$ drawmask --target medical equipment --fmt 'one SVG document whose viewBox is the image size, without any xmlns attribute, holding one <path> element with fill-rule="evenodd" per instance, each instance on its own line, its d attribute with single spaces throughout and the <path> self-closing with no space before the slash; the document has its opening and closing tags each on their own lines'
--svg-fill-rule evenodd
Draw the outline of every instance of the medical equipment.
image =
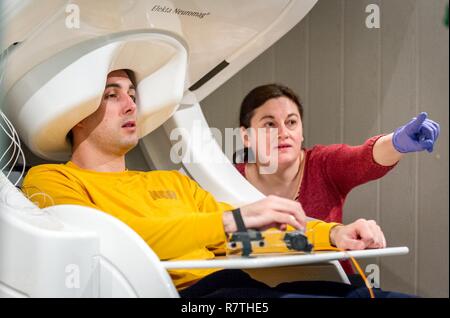
<svg viewBox="0 0 450 318">
<path fill-rule="evenodd" d="M 138 122 L 141 150 L 153 169 L 182 169 L 220 200 L 237 206 L 264 197 L 236 171 L 211 134 L 200 105 L 201 101 L 284 35 L 308 13 L 318 0 L 212 1 L 134 1 L 125 3 L 121 1 L 58 1 L 31 1 L 7 1 L 1 19 L 7 27 L 0 51 L 8 51 L 8 62 L 5 69 L 4 92 L 4 111 L 29 149 L 39 156 L 48 159 L 65 161 L 69 158 L 70 146 L 66 138 L 68 132 L 77 123 L 96 110 L 103 92 L 106 76 L 111 70 L 125 68 L 134 71 L 138 84 Z M 172 142 L 169 134 L 178 129 L 184 147 L 189 149 L 190 157 L 180 158 L 182 165 L 175 165 L 168 159 Z M 199 143 L 188 143 L 196 124 L 206 138 Z M 213 162 L 204 154 L 209 154 L 218 160 Z M 162 129 L 154 134 L 149 134 L 161 125 Z M 71 23 L 78 18 L 79 24 Z"/>
<path fill-rule="evenodd" d="M 272 229 L 263 232 L 253 229 L 247 229 L 243 220 L 240 209 L 238 208 L 231 212 L 238 230 L 228 238 L 227 247 L 227 255 L 237 255 L 241 254 L 244 257 L 248 257 L 255 252 L 268 253 L 272 251 L 280 252 L 289 250 L 293 250 L 299 252 L 311 252 L 313 248 L 313 245 L 309 243 L 307 238 L 300 230 L 292 231 L 280 231 Z M 256 246 L 256 252 L 254 249 L 252 246 Z"/>
<path fill-rule="evenodd" d="M 172 131 L 177 128 L 181 133 L 181 143 L 189 149 L 191 156 L 181 158 L 181 168 L 220 200 L 237 206 L 263 198 L 262 194 L 247 182 L 233 167 L 211 135 L 199 103 L 301 21 L 318 0 L 188 0 L 184 1 L 154 0 L 123 1 L 119 0 L 40 0 L 8 0 L 0 12 L 0 20 L 4 25 L 5 34 L 0 49 L 4 65 L 3 91 L 0 101 L 4 112 L 13 125 L 5 127 L 14 142 L 11 147 L 21 147 L 12 127 L 16 128 L 22 141 L 37 155 L 46 159 L 66 161 L 70 154 L 70 145 L 66 137 L 71 128 L 96 110 L 102 96 L 107 75 L 111 70 L 128 69 L 136 74 L 139 134 L 142 138 L 140 148 L 154 169 L 171 169 L 175 166 L 169 159 Z M 178 297 L 177 293 L 163 263 L 143 240 L 125 224 L 103 212 L 80 206 L 62 205 L 41 209 L 35 206 L 0 172 L 0 296 L 13 297 Z M 206 139 L 197 144 L 189 144 L 190 134 L 198 125 Z M 300 260 L 291 258 L 284 264 L 310 262 L 309 258 Z M 335 254 L 332 258 L 315 258 L 314 262 L 335 260 L 341 256 Z M 204 153 L 211 153 L 221 160 L 213 162 Z M 342 268 L 334 261 L 334 265 L 342 275 Z M 232 262 L 224 267 L 232 268 Z"/>
<path fill-rule="evenodd" d="M 10 139 L 9 146 L 0 155 L 0 171 L 7 171 L 6 177 L 10 177 L 11 173 L 16 165 L 20 157 L 22 160 L 22 170 L 19 176 L 16 180 L 14 184 L 17 186 L 21 179 L 24 175 L 25 171 L 26 161 L 21 145 L 20 139 L 16 131 L 13 126 L 8 119 L 0 109 L 0 127 L 4 135 Z M 8 162 L 6 161 L 9 153 L 10 154 Z M 1 78 L 0 81 L 1 84 Z"/>
<path fill-rule="evenodd" d="M 285 243 L 288 249 L 298 251 L 311 252 L 313 248 L 313 245 L 309 243 L 309 242 L 306 236 L 300 231 L 292 231 L 294 232 L 289 232 L 285 233 L 283 240 Z"/>
<path fill-rule="evenodd" d="M 246 257 L 256 254 L 267 254 L 271 252 L 279 253 L 282 251 L 287 255 L 289 251 L 296 252 L 303 252 L 308 253 L 313 250 L 313 246 L 302 232 L 298 231 L 282 231 L 270 230 L 262 233 L 261 231 L 249 229 L 244 232 L 236 232 L 231 235 L 227 243 L 227 255 L 238 255 Z"/>
</svg>

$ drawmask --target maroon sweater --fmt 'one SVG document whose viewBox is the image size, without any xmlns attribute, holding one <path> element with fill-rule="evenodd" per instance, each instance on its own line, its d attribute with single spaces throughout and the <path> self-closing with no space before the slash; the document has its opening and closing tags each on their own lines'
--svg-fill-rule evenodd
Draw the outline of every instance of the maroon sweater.
<svg viewBox="0 0 450 318">
<path fill-rule="evenodd" d="M 307 216 L 329 222 L 335 222 L 342 223 L 342 214 L 345 198 L 352 189 L 357 186 L 382 177 L 390 171 L 395 165 L 388 167 L 380 165 L 373 160 L 373 147 L 375 143 L 382 135 L 369 138 L 364 144 L 357 146 L 351 146 L 343 144 L 325 145 L 317 145 L 310 149 L 306 149 L 305 165 L 304 170 L 303 177 L 299 191 L 298 200 L 301 204 Z M 235 165 L 240 172 L 245 178 L 245 163 Z"/>
<path fill-rule="evenodd" d="M 382 177 L 390 171 L 396 164 L 388 167 L 380 165 L 373 160 L 373 147 L 376 141 L 384 135 L 379 135 L 368 139 L 364 144 L 357 146 L 350 146 L 345 144 L 323 145 L 317 145 L 310 149 L 305 149 L 306 153 L 304 171 L 297 199 L 301 204 L 307 216 L 329 222 L 333 222 L 342 223 L 343 208 L 346 196 L 354 187 Z M 341 261 L 342 266 L 347 274 L 354 274 L 350 261 Z M 245 177 L 245 163 L 235 164 L 239 172 Z"/>
</svg>

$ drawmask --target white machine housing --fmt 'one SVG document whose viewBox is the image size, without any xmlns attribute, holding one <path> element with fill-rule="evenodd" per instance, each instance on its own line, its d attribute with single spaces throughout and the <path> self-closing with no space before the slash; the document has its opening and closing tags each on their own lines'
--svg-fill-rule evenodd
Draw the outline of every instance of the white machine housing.
<svg viewBox="0 0 450 318">
<path fill-rule="evenodd" d="M 113 70 L 123 68 L 131 69 L 137 76 L 138 122 L 142 150 L 151 167 L 157 169 L 171 169 L 175 167 L 169 159 L 171 131 L 177 127 L 183 134 L 183 141 L 189 149 L 189 158 L 181 158 L 183 170 L 219 199 L 237 205 L 253 201 L 262 197 L 232 166 L 212 136 L 199 104 L 208 95 L 273 44 L 304 18 L 318 0 L 192 0 L 174 1 L 137 0 L 133 1 L 45 0 L 37 2 L 30 0 L 6 0 L 0 16 L 6 30 L 0 52 L 6 52 L 6 66 L 3 85 L 5 94 L 4 111 L 16 128 L 25 144 L 40 157 L 62 161 L 69 159 L 70 146 L 65 136 L 79 121 L 95 111 L 99 105 L 107 74 Z M 193 124 L 200 126 L 205 137 L 198 143 L 189 142 Z M 147 135 L 164 123 L 165 134 Z M 211 154 L 212 162 L 204 153 Z"/>
</svg>

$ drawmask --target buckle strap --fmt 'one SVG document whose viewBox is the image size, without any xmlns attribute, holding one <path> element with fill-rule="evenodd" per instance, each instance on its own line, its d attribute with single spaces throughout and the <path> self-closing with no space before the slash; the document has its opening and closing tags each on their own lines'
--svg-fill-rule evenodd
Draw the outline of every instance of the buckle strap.
<svg viewBox="0 0 450 318">
<path fill-rule="evenodd" d="M 247 230 L 241 214 L 240 208 L 238 208 L 232 211 L 233 217 L 235 221 L 237 228 L 237 232 L 246 232 Z"/>
</svg>

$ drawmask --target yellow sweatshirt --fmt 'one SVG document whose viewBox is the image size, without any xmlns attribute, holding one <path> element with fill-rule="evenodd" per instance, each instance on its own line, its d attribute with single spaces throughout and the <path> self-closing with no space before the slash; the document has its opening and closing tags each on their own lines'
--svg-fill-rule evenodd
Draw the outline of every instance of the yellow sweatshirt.
<svg viewBox="0 0 450 318">
<path fill-rule="evenodd" d="M 93 207 L 118 218 L 136 231 L 162 260 L 211 259 L 217 254 L 223 254 L 225 250 L 226 236 L 222 222 L 222 213 L 234 209 L 230 205 L 216 201 L 211 194 L 201 188 L 196 182 L 176 171 L 156 171 L 144 172 L 136 171 L 114 172 L 99 172 L 82 169 L 70 161 L 65 164 L 47 164 L 34 167 L 28 173 L 23 183 L 22 190 L 30 199 L 42 208 L 52 205 L 71 204 Z M 169 271 L 177 289 L 183 289 L 219 269 L 187 269 Z M 314 233 L 314 237 L 308 237 L 314 244 L 324 247 L 330 247 L 329 232 L 336 223 L 308 222 L 307 233 Z"/>
</svg>

